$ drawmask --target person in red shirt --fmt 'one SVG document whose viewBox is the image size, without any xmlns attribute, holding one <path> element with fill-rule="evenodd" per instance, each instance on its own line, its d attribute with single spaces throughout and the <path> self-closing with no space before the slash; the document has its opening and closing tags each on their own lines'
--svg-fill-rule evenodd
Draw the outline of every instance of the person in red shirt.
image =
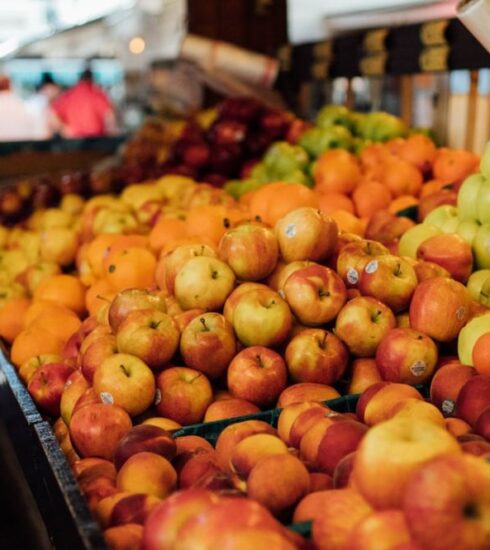
<svg viewBox="0 0 490 550">
<path fill-rule="evenodd" d="M 84 70 L 78 83 L 58 98 L 51 106 L 59 122 L 61 134 L 66 137 L 76 138 L 100 136 L 116 133 L 115 113 L 111 103 L 104 91 L 94 83 L 91 70 Z"/>
</svg>

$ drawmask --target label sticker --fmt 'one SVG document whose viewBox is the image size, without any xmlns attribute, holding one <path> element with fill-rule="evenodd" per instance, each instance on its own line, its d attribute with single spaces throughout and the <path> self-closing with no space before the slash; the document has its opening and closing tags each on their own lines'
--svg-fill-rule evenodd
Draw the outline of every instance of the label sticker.
<svg viewBox="0 0 490 550">
<path fill-rule="evenodd" d="M 156 389 L 155 396 L 155 400 L 154 404 L 157 406 L 161 401 L 161 393 L 160 389 Z"/>
<path fill-rule="evenodd" d="M 371 260 L 365 267 L 365 272 L 369 274 L 376 272 L 378 268 L 378 261 L 376 260 Z"/>
<path fill-rule="evenodd" d="M 292 238 L 296 236 L 297 232 L 296 225 L 294 224 L 288 224 L 285 229 L 285 235 L 290 238 Z"/>
<path fill-rule="evenodd" d="M 460 306 L 456 311 L 456 318 L 460 321 L 462 321 L 464 319 L 466 311 L 464 306 Z"/>
<path fill-rule="evenodd" d="M 427 367 L 425 362 L 421 360 L 418 360 L 411 365 L 410 370 L 413 375 L 418 377 L 419 376 L 423 375 L 426 370 Z"/>
<path fill-rule="evenodd" d="M 73 381 L 74 380 L 68 380 L 65 382 L 64 389 L 66 389 L 70 386 L 72 385 Z"/>
<path fill-rule="evenodd" d="M 455 402 L 452 400 L 447 399 L 442 402 L 442 412 L 447 416 L 451 415 L 454 412 L 455 408 Z"/>
<path fill-rule="evenodd" d="M 353 285 L 357 284 L 359 280 L 359 276 L 357 271 L 355 268 L 349 267 L 346 274 L 348 283 L 352 285 Z"/>
<path fill-rule="evenodd" d="M 114 404 L 114 400 L 112 395 L 108 392 L 101 392 L 99 395 L 101 402 L 105 404 Z"/>
</svg>

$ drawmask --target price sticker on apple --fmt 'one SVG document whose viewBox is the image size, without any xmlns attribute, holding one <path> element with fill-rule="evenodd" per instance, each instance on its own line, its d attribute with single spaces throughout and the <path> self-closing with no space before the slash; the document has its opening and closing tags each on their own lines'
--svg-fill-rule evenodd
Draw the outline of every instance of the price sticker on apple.
<svg viewBox="0 0 490 550">
<path fill-rule="evenodd" d="M 448 416 L 452 414 L 454 412 L 455 408 L 455 402 L 452 400 L 447 399 L 442 402 L 441 408 L 444 415 Z"/>
<path fill-rule="evenodd" d="M 154 401 L 155 406 L 158 406 L 161 401 L 162 397 L 160 389 L 156 389 L 155 396 L 155 403 Z"/>
<path fill-rule="evenodd" d="M 354 285 L 358 283 L 359 279 L 359 275 L 356 269 L 351 267 L 349 267 L 346 274 L 347 280 L 349 284 Z"/>
<path fill-rule="evenodd" d="M 421 360 L 418 360 L 411 365 L 410 370 L 413 375 L 417 377 L 421 376 L 425 373 L 427 366 L 425 362 Z"/>
<path fill-rule="evenodd" d="M 101 392 L 99 395 L 100 399 L 103 404 L 114 404 L 114 400 L 112 394 L 108 392 Z"/>
<path fill-rule="evenodd" d="M 365 272 L 369 274 L 375 273 L 377 270 L 379 265 L 377 260 L 371 260 L 365 267 Z"/>
<path fill-rule="evenodd" d="M 285 235 L 289 238 L 293 238 L 295 237 L 297 233 L 297 229 L 295 224 L 288 224 L 285 229 Z"/>
</svg>

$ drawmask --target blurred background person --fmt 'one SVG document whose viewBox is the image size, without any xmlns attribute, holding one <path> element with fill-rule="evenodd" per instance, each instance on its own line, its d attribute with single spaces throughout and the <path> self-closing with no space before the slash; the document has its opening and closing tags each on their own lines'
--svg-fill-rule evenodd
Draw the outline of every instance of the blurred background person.
<svg viewBox="0 0 490 550">
<path fill-rule="evenodd" d="M 21 98 L 13 91 L 10 80 L 7 76 L 0 74 L 0 141 L 19 141 L 32 139 L 33 134 L 34 118 Z"/>
<path fill-rule="evenodd" d="M 50 73 L 44 73 L 39 84 L 37 85 L 35 94 L 29 98 L 26 102 L 27 107 L 34 119 L 33 132 L 33 139 L 42 140 L 52 138 L 55 133 L 59 131 L 59 124 L 57 119 L 52 110 L 52 104 L 58 98 L 61 93 L 61 88 L 54 80 Z"/>
<path fill-rule="evenodd" d="M 59 126 L 60 132 L 64 137 L 77 138 L 110 135 L 117 133 L 117 127 L 115 113 L 111 101 L 105 92 L 94 81 L 92 72 L 88 69 L 82 73 L 79 82 L 53 102 L 52 107 Z"/>
</svg>

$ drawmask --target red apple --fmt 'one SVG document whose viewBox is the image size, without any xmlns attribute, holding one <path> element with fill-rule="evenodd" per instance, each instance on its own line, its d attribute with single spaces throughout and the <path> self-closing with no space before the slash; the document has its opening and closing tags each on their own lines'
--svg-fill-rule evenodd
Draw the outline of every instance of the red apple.
<svg viewBox="0 0 490 550">
<path fill-rule="evenodd" d="M 144 289 L 135 289 L 128 289 L 118 293 L 111 303 L 108 313 L 108 317 L 109 323 L 113 331 L 117 332 L 119 326 L 126 318 L 131 311 L 142 309 L 154 309 L 165 313 L 166 309 L 164 300 L 158 293 L 149 291 Z"/>
<path fill-rule="evenodd" d="M 430 396 L 431 402 L 441 410 L 447 416 L 452 416 L 455 412 L 457 399 L 461 389 L 467 381 L 477 374 L 474 368 L 458 363 L 451 363 L 441 366 L 435 373 L 432 379 L 430 387 Z"/>
<path fill-rule="evenodd" d="M 28 391 L 38 406 L 47 413 L 53 416 L 58 416 L 60 413 L 60 404 L 66 381 L 74 371 L 73 368 L 63 363 L 48 363 L 41 366 L 35 371 L 28 384 Z"/>
<path fill-rule="evenodd" d="M 369 262 L 360 275 L 359 288 L 362 294 L 366 296 L 370 296 L 384 303 L 396 312 L 400 311 L 406 308 L 410 302 L 413 293 L 418 283 L 416 272 L 410 263 L 405 259 L 392 255 L 384 255 Z"/>
<path fill-rule="evenodd" d="M 70 436 L 74 444 L 81 456 L 90 457 L 99 457 L 108 459 L 112 459 L 115 450 L 121 438 L 131 430 L 132 426 L 131 420 L 128 414 L 121 407 L 114 405 L 100 403 L 88 405 L 74 412 L 70 425 Z"/>
<path fill-rule="evenodd" d="M 274 404 L 286 386 L 287 380 L 287 371 L 284 361 L 280 355 L 270 349 L 260 346 L 254 346 L 245 349 L 238 353 L 228 367 L 227 382 L 229 390 L 235 397 L 249 401 L 260 407 L 270 406 Z"/>
<path fill-rule="evenodd" d="M 443 550 L 450 548 L 455 550 L 478 549 L 483 550 L 488 547 L 490 536 L 490 524 L 488 520 L 490 513 L 490 466 L 479 458 L 463 454 L 454 456 L 440 456 L 424 464 L 412 475 L 407 484 L 403 501 L 403 510 L 411 533 L 416 543 L 422 547 L 437 550 Z"/>
<path fill-rule="evenodd" d="M 92 384 L 94 374 L 97 368 L 102 364 L 104 360 L 114 355 L 117 351 L 116 339 L 114 335 L 104 335 L 94 340 L 79 357 L 81 362 L 81 370 L 85 378 Z"/>
<path fill-rule="evenodd" d="M 361 520 L 353 529 L 346 543 L 345 550 L 394 550 L 398 549 L 400 545 L 409 544 L 411 541 L 410 533 L 403 512 L 399 510 L 387 510 L 383 511 L 379 511 Z"/>
<path fill-rule="evenodd" d="M 216 378 L 223 374 L 236 353 L 236 342 L 232 326 L 223 315 L 209 312 L 195 317 L 187 326 L 182 333 L 180 344 L 180 351 L 186 365 L 202 372 L 211 378 Z"/>
<path fill-rule="evenodd" d="M 301 324 L 312 326 L 318 326 L 329 322 L 335 318 L 345 303 L 347 294 L 345 286 L 341 278 L 332 270 L 326 267 L 318 265 L 308 267 L 297 270 L 287 278 L 283 288 L 283 294 L 292 311 Z"/>
<path fill-rule="evenodd" d="M 377 367 L 375 359 L 369 358 L 361 358 L 353 361 L 351 367 L 350 380 L 347 391 L 348 394 L 362 394 L 366 389 L 382 380 L 381 376 Z"/>
<path fill-rule="evenodd" d="M 451 275 L 448 270 L 441 266 L 436 263 L 430 261 L 418 260 L 414 266 L 413 266 L 415 270 L 419 283 L 425 280 L 436 277 L 446 277 L 450 279 Z"/>
<path fill-rule="evenodd" d="M 433 262 L 448 270 L 452 277 L 458 281 L 465 283 L 472 272 L 473 264 L 473 256 L 471 247 L 463 238 L 456 234 L 440 234 L 432 237 L 423 242 L 417 249 L 417 257 L 424 260 Z"/>
<path fill-rule="evenodd" d="M 311 382 L 330 385 L 339 380 L 346 370 L 348 358 L 348 352 L 338 337 L 328 331 L 320 329 L 306 329 L 293 338 L 288 345 L 285 352 L 285 357 L 291 379 L 296 382 Z"/>
<path fill-rule="evenodd" d="M 359 357 L 371 357 L 375 355 L 377 347 L 381 341 L 396 325 L 396 320 L 394 314 L 385 304 L 371 297 L 359 297 L 351 300 L 344 306 L 337 317 L 335 329 L 336 334 L 347 346 L 352 354 Z"/>
<path fill-rule="evenodd" d="M 437 363 L 438 355 L 437 346 L 431 338 L 421 332 L 411 329 L 396 328 L 392 330 L 383 338 L 376 351 L 376 365 L 383 379 L 388 381 L 404 383 L 414 385 L 423 383 L 431 377 Z"/>
<path fill-rule="evenodd" d="M 178 348 L 180 335 L 176 322 L 167 314 L 154 309 L 142 309 L 129 312 L 123 322 L 119 324 L 116 337 L 118 352 L 136 356 L 153 369 L 161 368 L 170 361 Z"/>
<path fill-rule="evenodd" d="M 212 400 L 212 389 L 208 379 L 204 374 L 194 369 L 183 367 L 173 367 L 163 371 L 158 377 L 157 382 L 157 386 L 160 392 L 160 399 L 157 405 L 157 409 L 160 415 L 173 419 L 183 425 L 187 425 L 200 422 L 204 416 L 205 412 Z"/>
<path fill-rule="evenodd" d="M 436 277 L 424 281 L 417 286 L 410 305 L 410 327 L 422 332 L 438 341 L 447 342 L 455 339 L 469 318 L 471 298 L 465 286 L 451 279 L 442 277 Z"/>
<path fill-rule="evenodd" d="M 246 282 L 241 284 L 237 286 L 229 296 L 225 302 L 223 310 L 223 314 L 227 321 L 231 324 L 233 324 L 233 318 L 235 309 L 240 300 L 240 297 L 245 294 L 252 290 L 260 290 L 270 291 L 269 287 L 263 284 L 250 282 Z"/>
<path fill-rule="evenodd" d="M 275 231 L 282 256 L 286 262 L 301 260 L 310 260 L 315 261 L 326 260 L 332 254 L 336 247 L 338 230 L 336 222 L 331 218 L 319 210 L 308 207 L 301 207 L 288 213 L 276 223 Z"/>
<path fill-rule="evenodd" d="M 261 410 L 255 405 L 249 401 L 243 399 L 232 398 L 224 400 L 215 401 L 207 408 L 203 422 L 209 422 L 231 418 L 239 417 L 258 413 Z"/>
<path fill-rule="evenodd" d="M 475 427 L 479 417 L 486 408 L 490 407 L 490 375 L 479 375 L 477 374 L 469 379 L 463 386 L 460 391 L 456 401 L 456 415 L 460 418 L 467 422 L 470 426 Z"/>
<path fill-rule="evenodd" d="M 291 404 L 304 402 L 305 401 L 324 401 L 336 399 L 341 396 L 340 395 L 337 390 L 330 386 L 324 384 L 310 383 L 307 382 L 294 384 L 286 388 L 279 397 L 277 405 L 278 408 L 283 408 Z"/>
<path fill-rule="evenodd" d="M 68 427 L 76 404 L 81 395 L 89 388 L 89 383 L 80 371 L 77 370 L 71 373 L 69 377 L 66 380 L 60 400 L 60 415 Z"/>
<path fill-rule="evenodd" d="M 225 232 L 219 243 L 219 257 L 230 266 L 239 280 L 246 281 L 257 281 L 266 278 L 274 269 L 278 260 L 279 253 L 277 240 L 272 229 L 252 223 L 238 225 L 238 226 Z"/>
</svg>

